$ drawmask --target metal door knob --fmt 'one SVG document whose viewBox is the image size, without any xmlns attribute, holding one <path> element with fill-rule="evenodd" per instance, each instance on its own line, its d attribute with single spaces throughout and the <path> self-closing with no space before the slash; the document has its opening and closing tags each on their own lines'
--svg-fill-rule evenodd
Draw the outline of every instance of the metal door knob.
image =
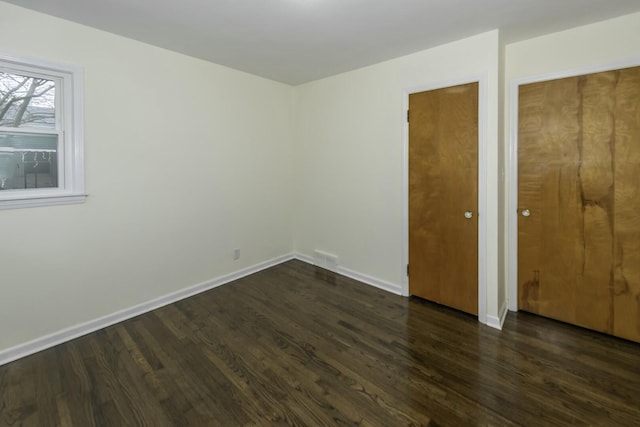
<svg viewBox="0 0 640 427">
<path fill-rule="evenodd" d="M 465 211 L 464 216 L 466 219 L 470 219 L 473 218 L 473 212 L 471 211 Z"/>
<path fill-rule="evenodd" d="M 531 214 L 530 210 L 526 209 L 525 209 L 521 211 L 521 215 L 525 217 L 529 217 Z"/>
</svg>

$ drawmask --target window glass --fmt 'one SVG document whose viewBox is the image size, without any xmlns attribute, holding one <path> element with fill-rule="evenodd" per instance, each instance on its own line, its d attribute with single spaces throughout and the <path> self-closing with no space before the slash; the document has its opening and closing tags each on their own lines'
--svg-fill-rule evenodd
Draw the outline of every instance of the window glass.
<svg viewBox="0 0 640 427">
<path fill-rule="evenodd" d="M 56 85 L 55 80 L 4 71 L 0 71 L 0 190 L 11 190 L 37 188 L 58 188 L 58 156 L 59 138 L 56 119 Z"/>
<path fill-rule="evenodd" d="M 0 126 L 7 127 L 23 127 L 46 128 L 52 129 L 56 127 L 55 100 L 55 82 L 47 79 L 0 71 Z"/>
<path fill-rule="evenodd" d="M 32 58 L 17 57 L 0 52 L 0 209 L 82 203 L 86 197 L 84 189 L 82 69 L 68 64 L 59 64 Z"/>
<path fill-rule="evenodd" d="M 18 133 L 0 132 L 0 190 L 36 188 L 50 188 L 58 186 L 58 134 Z"/>
</svg>

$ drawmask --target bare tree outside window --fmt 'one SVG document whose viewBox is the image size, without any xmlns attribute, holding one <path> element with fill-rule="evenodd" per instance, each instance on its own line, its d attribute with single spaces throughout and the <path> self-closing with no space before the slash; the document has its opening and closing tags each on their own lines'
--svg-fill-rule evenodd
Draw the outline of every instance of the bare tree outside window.
<svg viewBox="0 0 640 427">
<path fill-rule="evenodd" d="M 55 127 L 55 82 L 45 79 L 14 74 L 0 71 L 0 126 L 13 127 L 44 127 L 51 128 Z"/>
</svg>

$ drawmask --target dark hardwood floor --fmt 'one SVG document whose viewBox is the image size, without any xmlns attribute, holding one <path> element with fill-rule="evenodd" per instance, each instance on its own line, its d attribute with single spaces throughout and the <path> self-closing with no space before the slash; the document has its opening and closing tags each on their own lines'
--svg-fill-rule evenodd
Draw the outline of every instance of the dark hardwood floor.
<svg viewBox="0 0 640 427">
<path fill-rule="evenodd" d="M 371 426 L 444 425 L 541 426 L 555 425 L 640 426 L 640 345 L 523 313 L 509 314 L 503 332 L 478 324 L 476 318 L 417 299 L 399 297 L 296 261 L 289 262 L 20 360 L 0 367 L 0 426 L 125 426 L 356 425 Z"/>
</svg>

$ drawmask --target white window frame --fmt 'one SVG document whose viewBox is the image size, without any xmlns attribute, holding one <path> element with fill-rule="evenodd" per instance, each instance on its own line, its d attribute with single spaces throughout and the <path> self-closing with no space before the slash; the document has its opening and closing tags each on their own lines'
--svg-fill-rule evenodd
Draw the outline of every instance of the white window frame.
<svg viewBox="0 0 640 427">
<path fill-rule="evenodd" d="M 82 69 L 77 66 L 46 61 L 38 59 L 7 54 L 0 52 L 0 69 L 10 72 L 30 76 L 36 76 L 56 81 L 56 129 L 39 130 L 19 128 L 14 130 L 31 133 L 58 134 L 58 188 L 31 188 L 0 191 L 0 209 L 6 209 L 83 203 L 86 198 L 84 182 L 84 139 L 83 76 Z M 1 130 L 10 131 L 15 129 L 2 126 Z"/>
</svg>

